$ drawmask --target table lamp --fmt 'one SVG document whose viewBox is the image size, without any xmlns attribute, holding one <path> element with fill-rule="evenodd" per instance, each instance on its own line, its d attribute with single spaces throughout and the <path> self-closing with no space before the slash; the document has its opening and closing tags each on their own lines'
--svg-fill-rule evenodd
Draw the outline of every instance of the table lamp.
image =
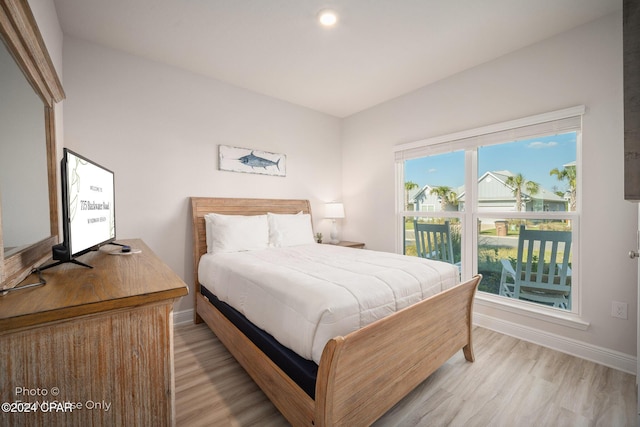
<svg viewBox="0 0 640 427">
<path fill-rule="evenodd" d="M 342 203 L 334 202 L 330 202 L 325 204 L 325 217 L 332 220 L 332 227 L 330 235 L 330 243 L 335 244 L 339 242 L 338 237 L 338 233 L 336 219 L 341 219 L 345 217 L 344 207 Z"/>
</svg>

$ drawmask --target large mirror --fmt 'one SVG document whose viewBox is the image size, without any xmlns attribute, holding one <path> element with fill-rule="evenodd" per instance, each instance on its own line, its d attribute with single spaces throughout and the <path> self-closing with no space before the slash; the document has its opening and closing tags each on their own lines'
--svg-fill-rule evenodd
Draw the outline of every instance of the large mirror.
<svg viewBox="0 0 640 427">
<path fill-rule="evenodd" d="M 0 91 L 3 95 L 0 99 L 0 208 L 2 218 L 4 257 L 10 257 L 25 248 L 48 237 L 51 233 L 50 222 L 46 148 L 45 122 L 42 102 L 25 78 L 22 72 L 4 45 L 0 43 Z"/>
<path fill-rule="evenodd" d="M 57 186 L 54 104 L 64 98 L 63 90 L 27 2 L 23 0 L 0 0 L 0 7 L 0 78 L 0 181 L 0 290 L 13 287 L 27 276 L 33 267 L 45 261 L 51 253 L 51 246 L 58 243 Z"/>
</svg>

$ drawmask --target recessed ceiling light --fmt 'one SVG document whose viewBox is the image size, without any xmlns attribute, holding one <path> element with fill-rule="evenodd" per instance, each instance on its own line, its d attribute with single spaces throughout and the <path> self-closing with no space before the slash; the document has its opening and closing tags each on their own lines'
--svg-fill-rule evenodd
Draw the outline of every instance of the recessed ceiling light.
<svg viewBox="0 0 640 427">
<path fill-rule="evenodd" d="M 318 15 L 318 19 L 321 25 L 327 27 L 331 27 L 335 25 L 337 23 L 338 17 L 335 11 L 331 10 L 321 10 Z"/>
</svg>

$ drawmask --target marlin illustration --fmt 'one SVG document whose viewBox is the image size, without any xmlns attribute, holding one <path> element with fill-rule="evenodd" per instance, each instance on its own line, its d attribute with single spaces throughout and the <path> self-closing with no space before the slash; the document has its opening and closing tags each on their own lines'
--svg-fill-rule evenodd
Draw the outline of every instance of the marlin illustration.
<svg viewBox="0 0 640 427">
<path fill-rule="evenodd" d="M 253 168 L 260 167 L 265 169 L 270 166 L 276 166 L 279 170 L 279 164 L 280 158 L 276 162 L 254 155 L 253 151 L 248 155 L 246 155 L 238 159 L 237 160 L 244 164 L 249 166 Z"/>
</svg>

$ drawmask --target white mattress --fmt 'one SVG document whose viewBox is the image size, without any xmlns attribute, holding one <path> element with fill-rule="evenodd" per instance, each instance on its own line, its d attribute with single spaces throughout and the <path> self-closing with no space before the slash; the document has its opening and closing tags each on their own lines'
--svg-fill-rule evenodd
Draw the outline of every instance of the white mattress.
<svg viewBox="0 0 640 427">
<path fill-rule="evenodd" d="M 259 327 L 272 335 L 282 344 L 305 358 L 319 362 L 324 346 L 329 339 L 347 334 L 394 312 L 460 283 L 457 266 L 441 262 L 383 252 L 348 248 L 324 244 L 307 245 L 231 253 L 205 254 L 200 260 L 198 273 L 200 282 L 221 300 L 228 303 Z"/>
</svg>

